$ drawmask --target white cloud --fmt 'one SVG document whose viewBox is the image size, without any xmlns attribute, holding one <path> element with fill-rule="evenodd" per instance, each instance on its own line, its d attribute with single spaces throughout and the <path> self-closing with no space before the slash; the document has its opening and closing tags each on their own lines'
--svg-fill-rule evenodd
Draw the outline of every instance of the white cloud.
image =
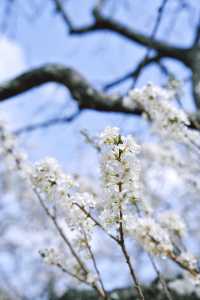
<svg viewBox="0 0 200 300">
<path fill-rule="evenodd" d="M 15 41 L 4 36 L 0 36 L 0 81 L 2 81 L 10 78 L 16 75 L 25 69 L 26 65 L 24 52 L 20 45 L 16 42 Z"/>
</svg>

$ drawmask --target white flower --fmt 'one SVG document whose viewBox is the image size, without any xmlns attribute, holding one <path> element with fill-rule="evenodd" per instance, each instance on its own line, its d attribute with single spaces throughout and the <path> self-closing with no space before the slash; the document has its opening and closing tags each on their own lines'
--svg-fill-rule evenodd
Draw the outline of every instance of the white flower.
<svg viewBox="0 0 200 300">
<path fill-rule="evenodd" d="M 144 248 L 146 250 L 151 253 L 159 255 L 166 255 L 173 250 L 173 247 L 169 236 L 165 230 L 157 223 L 156 223 L 154 219 L 150 217 L 131 217 L 129 216 L 126 221 L 126 226 L 127 232 L 137 240 Z"/>
<path fill-rule="evenodd" d="M 169 90 L 156 86 L 152 84 L 149 84 L 140 89 L 135 89 L 130 91 L 128 96 L 129 100 L 129 107 L 131 104 L 131 102 L 134 107 L 136 103 L 139 104 L 148 115 L 153 122 L 153 130 L 158 133 L 162 135 L 167 136 L 182 142 L 188 142 L 188 130 L 189 130 L 186 126 L 190 123 L 184 111 L 174 106 L 170 100 L 173 95 Z"/>
<path fill-rule="evenodd" d="M 55 159 L 51 158 L 47 158 L 35 164 L 30 175 L 31 181 L 35 188 L 37 188 L 40 192 L 45 193 L 48 195 L 49 199 L 60 200 L 64 200 L 63 201 L 68 198 L 68 194 L 70 189 L 76 186 L 76 184 L 73 180 L 71 176 L 64 174 L 58 163 Z"/>
<path fill-rule="evenodd" d="M 186 228 L 186 227 L 181 218 L 178 214 L 173 211 L 168 211 L 161 213 L 159 216 L 159 221 L 162 227 L 165 228 L 171 232 L 181 237 L 182 236 L 185 234 Z"/>
<path fill-rule="evenodd" d="M 100 134 L 100 142 L 103 144 L 112 144 L 116 142 L 119 137 L 119 128 L 115 127 L 106 127 L 104 131 Z"/>
<path fill-rule="evenodd" d="M 57 265 L 61 264 L 61 258 L 58 252 L 56 252 L 56 250 L 52 248 L 48 249 L 40 250 L 39 252 L 41 256 L 44 260 L 44 262 L 50 265 Z"/>
<path fill-rule="evenodd" d="M 137 159 L 137 155 L 140 149 L 139 145 L 138 145 L 130 135 L 126 137 L 119 134 L 119 129 L 114 128 L 113 132 L 111 128 L 109 130 L 107 129 L 101 134 L 100 139 L 102 144 L 101 147 L 101 169 L 102 179 L 106 192 L 110 195 L 111 199 L 114 196 L 118 197 L 119 196 L 130 200 L 131 198 L 135 199 L 137 197 L 137 193 L 139 184 L 139 173 L 140 169 L 139 164 Z M 111 136 L 107 135 L 111 131 Z M 107 138 L 102 140 L 102 136 Z"/>
<path fill-rule="evenodd" d="M 100 218 L 105 225 L 112 225 L 119 221 L 119 203 L 123 204 L 123 208 L 131 204 L 135 204 L 139 197 L 140 166 L 136 155 L 140 152 L 140 148 L 131 135 L 125 136 L 121 135 L 118 128 L 112 128 L 106 128 L 104 132 L 100 136 L 100 140 L 101 158 L 100 162 L 101 172 L 101 176 L 105 199 L 104 208 L 100 216 Z"/>
</svg>

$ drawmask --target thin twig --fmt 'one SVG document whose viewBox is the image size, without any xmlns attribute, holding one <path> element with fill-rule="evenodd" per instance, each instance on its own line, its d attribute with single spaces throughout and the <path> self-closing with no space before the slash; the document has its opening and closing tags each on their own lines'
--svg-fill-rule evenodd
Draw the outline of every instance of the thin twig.
<svg viewBox="0 0 200 300">
<path fill-rule="evenodd" d="M 104 298 L 107 299 L 108 297 L 108 296 L 103 283 L 100 272 L 97 265 L 96 260 L 91 247 L 89 243 L 87 235 L 84 229 L 85 228 L 81 228 L 83 229 L 84 239 L 85 237 L 85 242 L 89 252 L 91 259 L 93 263 L 94 268 L 96 272 L 98 279 L 104 295 Z"/>
<path fill-rule="evenodd" d="M 137 291 L 138 295 L 141 300 L 145 300 L 140 284 L 138 279 L 133 268 L 129 255 L 126 248 L 125 243 L 123 227 L 123 214 L 121 200 L 120 198 L 119 203 L 119 234 L 120 236 L 118 244 L 120 245 L 122 252 L 123 253 L 127 264 L 133 281 L 135 287 Z M 119 193 L 121 192 L 122 188 L 122 183 L 120 183 L 118 184 L 119 188 Z"/>
<path fill-rule="evenodd" d="M 61 0 L 54 0 L 55 5 L 57 12 L 59 12 L 62 17 L 64 21 L 67 25 L 69 29 L 70 32 L 73 27 L 72 22 L 69 17 L 63 5 Z"/>
<path fill-rule="evenodd" d="M 153 268 L 155 271 L 157 275 L 158 279 L 163 287 L 164 291 L 164 294 L 165 292 L 167 298 L 169 299 L 167 300 L 173 300 L 173 299 L 169 290 L 166 282 L 164 278 L 158 268 L 151 254 L 149 253 L 148 252 L 148 256 Z M 137 214 L 140 217 L 142 217 L 142 215 L 139 207 L 137 203 L 135 203 L 135 206 Z"/>
<path fill-rule="evenodd" d="M 106 231 L 106 230 L 101 223 L 96 220 L 91 214 L 92 213 L 88 212 L 83 206 L 82 207 L 79 203 L 75 202 L 73 204 L 80 208 L 81 211 L 85 213 L 83 214 L 87 215 L 85 216 L 91 219 L 97 227 L 101 228 L 108 236 L 116 242 L 118 243 L 119 241 L 115 236 Z"/>
<path fill-rule="evenodd" d="M 53 118 L 42 122 L 40 122 L 33 124 L 28 125 L 24 127 L 18 129 L 13 132 L 16 136 L 19 135 L 40 129 L 47 128 L 51 126 L 56 126 L 54 125 L 69 123 L 73 121 L 80 115 L 81 111 L 82 110 L 78 110 L 70 116 Z"/>
<path fill-rule="evenodd" d="M 152 254 L 148 254 L 148 256 L 154 269 L 161 284 L 164 290 L 164 292 L 166 296 L 168 299 L 169 300 L 173 300 L 172 296 L 168 288 L 166 281 L 162 275 L 155 262 L 152 256 L 150 255 Z"/>
<path fill-rule="evenodd" d="M 86 279 L 81 279 L 76 275 L 72 273 L 59 264 L 59 266 L 62 270 L 62 271 L 67 273 L 77 279 L 89 285 L 93 288 L 94 288 L 101 298 L 105 300 L 106 299 L 105 296 L 96 284 L 95 282 L 90 283 L 88 282 L 87 281 L 87 277 L 89 273 L 89 272 L 83 261 L 80 258 L 76 252 L 68 239 L 64 233 L 62 229 L 58 223 L 56 218 L 55 215 L 51 214 L 49 210 L 44 203 L 41 197 L 35 188 L 34 191 L 41 205 L 45 212 L 50 218 L 61 237 L 68 247 L 71 253 L 76 260 L 80 266 L 83 272 Z"/>
<path fill-rule="evenodd" d="M 49 210 L 44 203 L 43 200 L 40 195 L 35 188 L 34 191 L 41 205 L 45 212 L 49 217 L 52 221 L 56 229 L 65 243 L 69 249 L 71 253 L 74 257 L 84 272 L 85 275 L 89 274 L 88 273 L 88 271 L 84 264 L 76 252 L 68 239 L 64 233 L 62 229 L 58 223 L 56 218 L 55 215 L 52 215 Z"/>
<path fill-rule="evenodd" d="M 165 8 L 168 1 L 169 0 L 162 0 L 162 2 L 159 8 L 158 7 L 158 12 L 155 24 L 153 28 L 152 32 L 150 36 L 150 42 L 148 46 L 145 54 L 143 60 L 145 65 L 146 60 L 147 62 L 151 53 L 153 41 L 154 40 L 160 24 L 161 22 L 164 11 Z M 133 83 L 132 88 L 135 87 L 135 86 L 140 74 L 140 72 L 138 72 L 134 78 L 134 82 Z"/>
</svg>

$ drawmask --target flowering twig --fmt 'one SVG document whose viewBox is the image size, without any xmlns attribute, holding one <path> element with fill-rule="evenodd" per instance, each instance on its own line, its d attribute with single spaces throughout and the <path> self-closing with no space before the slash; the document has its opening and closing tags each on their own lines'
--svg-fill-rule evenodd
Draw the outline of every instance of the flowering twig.
<svg viewBox="0 0 200 300">
<path fill-rule="evenodd" d="M 49 210 L 44 203 L 39 193 L 38 193 L 36 189 L 34 189 L 34 191 L 41 205 L 45 212 L 52 221 L 59 234 L 69 249 L 71 253 L 74 257 L 84 272 L 86 276 L 88 272 L 86 267 L 76 252 L 68 239 L 64 233 L 62 229 L 58 223 L 56 218 L 55 215 L 51 214 Z"/>
<path fill-rule="evenodd" d="M 87 281 L 87 277 L 89 273 L 89 272 L 83 261 L 80 258 L 76 252 L 60 226 L 57 221 L 56 216 L 51 213 L 44 203 L 40 195 L 35 188 L 34 191 L 41 205 L 45 212 L 52 221 L 58 232 L 61 237 L 68 247 L 71 253 L 76 260 L 80 266 L 84 274 L 85 279 L 80 278 L 79 276 L 73 273 L 68 270 L 63 266 L 59 263 L 56 264 L 62 271 L 66 273 L 80 281 L 84 283 L 93 287 L 102 299 L 106 299 L 104 292 L 101 291 L 95 282 L 90 283 Z"/>
<path fill-rule="evenodd" d="M 92 216 L 90 212 L 85 209 L 83 205 L 82 207 L 79 203 L 75 202 L 73 204 L 78 207 L 79 207 L 82 212 L 86 215 L 86 217 L 90 218 L 95 224 L 98 227 L 112 239 L 117 242 L 119 242 L 118 238 L 113 235 L 106 230 L 103 225 Z"/>
<path fill-rule="evenodd" d="M 160 282 L 163 288 L 165 294 L 168 300 L 173 300 L 172 296 L 169 290 L 166 282 L 160 271 L 157 266 L 152 256 L 150 255 L 152 254 L 148 254 L 148 256 L 155 271 L 157 275 L 158 279 Z"/>
<path fill-rule="evenodd" d="M 118 244 L 120 245 L 122 252 L 123 253 L 127 264 L 132 278 L 134 284 L 137 291 L 138 295 L 141 300 L 143 300 L 145 299 L 143 293 L 138 279 L 131 263 L 131 261 L 125 245 L 124 233 L 123 226 L 123 214 L 121 201 L 119 199 L 119 234 L 120 236 Z M 119 193 L 120 193 L 122 189 L 121 190 L 122 185 L 123 184 L 119 183 Z"/>
<path fill-rule="evenodd" d="M 94 268 L 96 272 L 99 282 L 103 292 L 103 296 L 105 300 L 106 298 L 107 300 L 108 296 L 103 283 L 100 272 L 98 268 L 94 254 L 88 240 L 87 235 L 84 229 L 85 228 L 82 228 L 84 237 L 85 238 L 85 242 L 89 252 L 91 259 L 93 263 Z"/>
</svg>

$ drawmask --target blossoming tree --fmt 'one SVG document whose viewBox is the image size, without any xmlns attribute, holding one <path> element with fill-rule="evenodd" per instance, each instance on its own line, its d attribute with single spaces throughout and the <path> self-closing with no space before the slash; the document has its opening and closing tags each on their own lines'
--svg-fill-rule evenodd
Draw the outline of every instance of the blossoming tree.
<svg viewBox="0 0 200 300">
<path fill-rule="evenodd" d="M 64 276 L 69 276 L 75 280 L 93 288 L 101 299 L 109 299 L 110 294 L 99 268 L 92 242 L 94 237 L 99 230 L 115 243 L 115 247 L 120 249 L 132 281 L 132 288 L 139 299 L 146 299 L 134 263 L 135 258 L 131 256 L 127 247 L 127 243 L 137 242 L 147 254 L 167 298 L 172 299 L 170 290 L 174 290 L 181 281 L 186 282 L 190 285 L 193 292 L 198 294 L 199 278 L 200 273 L 198 257 L 187 248 L 186 230 L 191 230 L 188 215 L 194 210 L 187 207 L 194 199 L 199 184 L 197 176 L 199 170 L 198 161 L 199 157 L 200 137 L 199 132 L 190 128 L 190 123 L 185 113 L 172 103 L 176 91 L 162 88 L 149 84 L 143 88 L 131 90 L 128 96 L 124 97 L 124 105 L 131 108 L 137 104 L 146 112 L 146 117 L 152 121 L 152 135 L 156 140 L 145 145 L 139 145 L 131 135 L 124 136 L 117 127 L 108 127 L 96 138 L 88 138 L 97 151 L 100 158 L 100 168 L 101 172 L 99 189 L 98 193 L 84 190 L 78 179 L 64 172 L 62 168 L 54 158 L 47 158 L 33 165 L 27 161 L 18 148 L 14 137 L 2 119 L 0 129 L 1 137 L 1 163 L 2 175 L 7 176 L 9 171 L 9 180 L 16 176 L 23 183 L 21 189 L 34 195 L 46 214 L 46 217 L 51 219 L 64 246 L 57 249 L 51 248 L 40 250 L 40 254 L 48 264 L 54 265 L 62 271 Z M 153 178 L 148 178 L 154 168 L 154 164 L 164 172 L 169 168 L 180 178 L 180 186 L 185 185 L 184 190 L 188 199 L 179 206 L 167 205 L 167 199 L 160 199 L 159 204 L 151 192 Z M 184 275 L 184 279 L 177 279 L 167 284 L 165 277 L 159 270 L 155 257 L 165 258 L 172 261 L 179 267 L 178 271 Z M 195 243 L 199 237 L 194 233 Z M 176 212 L 175 208 L 181 212 L 182 216 Z M 197 202 L 195 209 L 199 206 Z"/>
<path fill-rule="evenodd" d="M 66 282 L 76 289 L 58 299 L 75 299 L 83 296 L 87 299 L 141 299 L 198 299 L 200 295 L 199 234 L 199 208 L 200 170 L 199 163 L 200 151 L 199 114 L 200 96 L 199 41 L 200 35 L 199 22 L 192 27 L 194 41 L 190 47 L 172 45 L 165 41 L 157 40 L 157 32 L 169 1 L 161 1 L 152 31 L 149 36 L 139 33 L 128 26 L 122 24 L 120 20 L 110 17 L 107 10 L 111 1 L 96 1 L 92 9 L 92 24 L 77 26 L 68 15 L 67 4 L 59 0 L 52 0 L 53 6 L 66 25 L 71 36 L 85 35 L 92 32 L 109 31 L 147 48 L 145 55 L 134 70 L 99 89 L 75 69 L 59 64 L 46 64 L 27 71 L 12 79 L 0 84 L 0 102 L 4 101 L 46 83 L 55 82 L 66 87 L 78 110 L 70 116 L 58 117 L 39 123 L 35 123 L 14 131 L 4 117 L 0 116 L 0 164 L 2 197 L 12 193 L 25 210 L 30 211 L 30 222 L 22 222 L 23 232 L 33 230 L 30 223 L 38 221 L 36 238 L 30 235 L 30 247 L 37 252 L 37 257 L 44 261 L 36 271 L 40 283 L 44 280 L 46 288 L 52 279 L 42 272 L 46 267 L 54 280 Z M 148 134 L 146 138 L 134 134 L 123 128 L 108 125 L 102 132 L 96 132 L 95 137 L 88 132 L 83 132 L 85 140 L 95 151 L 99 163 L 93 167 L 99 174 L 95 179 L 83 178 L 77 170 L 76 174 L 71 174 L 53 157 L 46 157 L 33 163 L 21 149 L 19 134 L 56 124 L 73 122 L 85 109 L 107 112 L 123 113 L 130 116 L 134 115 L 145 120 Z M 186 113 L 182 104 L 180 83 L 162 62 L 167 57 L 182 63 L 192 74 L 191 80 L 195 106 L 195 113 Z M 156 64 L 169 79 L 165 85 L 147 84 L 140 88 L 135 87 L 137 79 L 143 70 L 152 63 Z M 107 91 L 131 78 L 131 86 L 124 93 L 111 93 Z M 153 274 L 154 282 L 147 284 L 144 278 L 147 272 Z M 61 296 L 53 291 L 50 300 Z M 107 270 L 103 266 L 102 257 L 106 258 Z M 16 246 L 8 244 L 10 251 L 16 250 Z M 116 278 L 115 286 L 110 288 L 110 282 Z M 121 284 L 120 273 L 125 280 L 125 285 Z M 42 240 L 43 247 L 39 247 L 38 239 Z M 14 296 L 23 299 L 21 295 Z"/>
</svg>

